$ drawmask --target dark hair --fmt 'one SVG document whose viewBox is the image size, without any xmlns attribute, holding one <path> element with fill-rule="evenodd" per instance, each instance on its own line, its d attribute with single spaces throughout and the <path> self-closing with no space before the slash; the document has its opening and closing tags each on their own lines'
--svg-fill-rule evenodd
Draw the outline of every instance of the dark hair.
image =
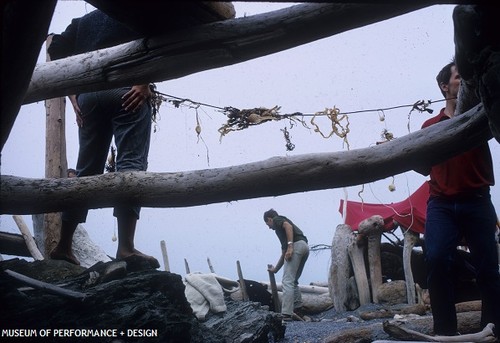
<svg viewBox="0 0 500 343">
<path fill-rule="evenodd" d="M 436 79 L 439 89 L 440 89 L 442 94 L 446 97 L 446 93 L 441 89 L 441 84 L 448 84 L 450 80 L 452 73 L 452 67 L 456 65 L 454 58 L 450 63 L 443 67 L 436 77 Z"/>
<path fill-rule="evenodd" d="M 67 175 L 69 176 L 70 173 L 72 173 L 76 175 L 76 170 L 72 168 L 68 168 L 70 169 L 67 169 Z"/>
<path fill-rule="evenodd" d="M 266 211 L 263 216 L 264 221 L 266 221 L 267 218 L 273 218 L 279 215 L 278 214 L 274 209 L 269 209 L 271 210 Z"/>
</svg>

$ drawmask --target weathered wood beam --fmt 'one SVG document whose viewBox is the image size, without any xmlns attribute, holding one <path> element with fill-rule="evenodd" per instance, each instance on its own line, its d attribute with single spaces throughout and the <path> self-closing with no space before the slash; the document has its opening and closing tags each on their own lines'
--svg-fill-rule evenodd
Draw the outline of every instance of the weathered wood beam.
<svg viewBox="0 0 500 343">
<path fill-rule="evenodd" d="M 349 259 L 351 263 L 357 288 L 360 306 L 366 305 L 371 302 L 370 292 L 370 288 L 366 271 L 366 266 L 364 256 L 364 251 L 365 246 L 363 244 L 359 245 L 357 241 L 353 241 L 347 248 Z"/>
<path fill-rule="evenodd" d="M 413 274 L 411 267 L 411 258 L 413 249 L 419 240 L 419 234 L 409 229 L 400 227 L 402 228 L 404 238 L 403 257 L 403 265 L 404 273 L 406 284 L 406 288 L 407 300 L 408 304 L 412 305 L 416 304 L 416 291 L 414 279 Z"/>
<path fill-rule="evenodd" d="M 123 172 L 78 178 L 35 179 L 4 175 L 0 175 L 0 213 L 27 214 L 58 211 L 78 206 L 93 208 L 111 207 L 119 203 L 135 204 L 148 207 L 182 207 L 293 193 L 355 185 L 374 181 L 410 170 L 421 169 L 439 162 L 491 138 L 491 134 L 483 108 L 480 104 L 467 113 L 389 142 L 372 147 L 341 152 L 308 154 L 289 157 L 275 157 L 263 161 L 234 166 L 204 170 L 164 173 L 140 172 Z M 288 173 L 292 169 L 296 172 Z"/>
<path fill-rule="evenodd" d="M 491 131 L 496 140 L 500 143 L 500 37 L 497 33 L 498 29 L 498 18 L 500 14 L 500 8 L 493 3 L 482 6 L 456 6 L 453 11 L 455 55 L 458 71 L 462 77 L 461 94 L 463 89 L 472 88 L 471 94 L 479 95 L 481 101 L 485 107 Z"/>
<path fill-rule="evenodd" d="M 116 2 L 105 0 L 85 0 L 111 17 L 123 23 L 137 32 L 146 35 L 157 35 L 166 32 L 171 32 L 175 30 L 227 19 L 235 17 L 235 9 L 231 2 L 226 2 L 186 1 L 169 1 L 147 0 L 138 1 L 136 0 L 120 0 L 118 7 Z"/>
<path fill-rule="evenodd" d="M 44 258 L 42 254 L 41 254 L 31 233 L 28 227 L 22 217 L 23 216 L 15 215 L 14 214 L 13 218 L 19 229 L 25 241 L 27 247 L 30 252 L 30 255 L 36 260 L 43 260 Z"/>
<path fill-rule="evenodd" d="M 3 272 L 12 278 L 23 283 L 46 292 L 50 294 L 61 296 L 67 298 L 79 300 L 84 301 L 87 296 L 87 294 L 80 292 L 67 289 L 45 282 L 37 280 L 27 276 L 11 270 L 5 269 Z"/>
<path fill-rule="evenodd" d="M 29 84 L 39 54 L 46 37 L 52 16 L 57 0 L 27 2 L 22 0 L 11 0 L 1 3 L 2 13 L 1 28 L 2 26 L 0 79 L 0 125 L 0 151 L 1 151 L 10 133 L 18 112 L 23 102 L 24 96 Z"/>
<path fill-rule="evenodd" d="M 383 284 L 381 261 L 381 236 L 384 229 L 384 221 L 381 215 L 374 215 L 362 221 L 358 226 L 358 233 L 367 238 L 367 258 L 368 256 L 367 264 L 369 271 L 370 286 L 373 303 L 378 303 L 378 288 Z"/>
<path fill-rule="evenodd" d="M 22 235 L 4 232 L 0 232 L 0 254 L 4 254 L 16 256 L 20 256 L 31 257 L 31 254 L 27 247 L 24 239 Z"/>
<path fill-rule="evenodd" d="M 402 0 L 303 0 L 299 1 L 293 1 L 299 3 L 326 3 L 349 4 L 357 4 L 361 3 L 374 4 L 389 4 L 400 3 Z M 469 4 L 486 3 L 490 3 L 491 0 L 446 0 L 436 1 L 414 0 L 406 0 L 406 2 L 412 2 L 418 4 L 426 4 L 424 3 L 433 4 Z M 237 0 L 237 2 L 246 2 L 250 3 L 254 2 L 273 3 L 289 3 L 291 0 L 264 0 L 266 1 L 258 0 Z M 91 2 L 97 3 L 106 0 L 92 0 Z M 185 0 L 183 1 L 193 2 L 200 1 L 198 0 Z M 219 2 L 219 0 L 208 0 L 208 2 Z M 143 1 L 147 3 L 148 0 Z"/>
<path fill-rule="evenodd" d="M 482 331 L 474 333 L 454 336 L 443 336 L 435 335 L 433 336 L 421 333 L 417 331 L 406 328 L 399 323 L 386 321 L 383 324 L 384 331 L 394 337 L 408 341 L 429 342 L 479 342 L 483 343 L 488 342 L 497 342 L 496 338 L 493 331 L 494 326 L 491 322 L 485 326 Z"/>
<path fill-rule="evenodd" d="M 397 5 L 335 4 L 305 4 L 267 13 L 203 25 L 150 38 L 141 39 L 114 47 L 38 65 L 35 69 L 24 103 L 29 103 L 54 97 L 139 83 L 163 81 L 181 77 L 205 70 L 231 65 L 294 47 L 349 30 L 387 19 L 425 7 L 425 5 L 401 3 Z"/>
<path fill-rule="evenodd" d="M 341 313 L 352 309 L 348 307 L 351 294 L 348 294 L 348 289 L 349 279 L 352 273 L 352 267 L 349 261 L 348 251 L 348 247 L 355 241 L 355 237 L 351 227 L 346 224 L 341 224 L 336 227 L 335 233 L 332 241 L 330 270 L 328 276 L 329 293 L 334 305 L 336 311 Z"/>
</svg>

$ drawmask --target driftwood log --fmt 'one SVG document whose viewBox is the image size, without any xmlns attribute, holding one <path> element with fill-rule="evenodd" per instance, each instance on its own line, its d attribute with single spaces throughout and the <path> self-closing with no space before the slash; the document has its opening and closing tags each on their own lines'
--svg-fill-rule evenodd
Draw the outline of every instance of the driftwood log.
<svg viewBox="0 0 500 343">
<path fill-rule="evenodd" d="M 102 89 L 127 85 L 132 82 L 158 82 L 177 78 L 205 70 L 230 65 L 291 48 L 352 29 L 387 19 L 428 6 L 424 3 L 396 4 L 303 4 L 267 13 L 202 25 L 183 30 L 170 31 L 162 35 L 138 40 L 115 47 L 39 65 L 35 69 L 30 86 L 26 94 L 25 104 L 53 97 L 79 93 L 93 89 Z"/>
<path fill-rule="evenodd" d="M 5 13 L 10 14 L 5 16 L 8 20 L 4 25 L 5 36 L 10 39 L 2 41 L 2 56 L 7 58 L 2 58 L 2 63 L 8 63 L 2 66 L 2 70 L 23 70 L 23 74 L 16 73 L 12 74 L 6 73 L 2 73 L 2 85 L 10 85 L 10 87 L 2 87 L 2 99 L 8 100 L 2 103 L 2 121 L 0 126 L 2 130 L 1 145 L 3 146 L 9 134 L 22 99 L 25 95 L 25 86 L 31 77 L 32 68 L 26 66 L 33 66 L 37 56 L 39 47 L 44 42 L 40 39 L 46 35 L 45 30 L 39 27 L 46 28 L 48 25 L 55 1 L 51 1 L 51 6 L 42 6 L 39 11 L 31 5 L 29 13 L 26 11 L 21 1 L 13 1 L 3 8 Z M 488 59 L 479 61 L 487 62 L 485 77 L 481 75 L 476 75 L 480 79 L 480 84 L 482 100 L 486 105 L 490 113 L 495 111 L 498 106 L 498 86 L 499 82 L 498 73 L 499 66 L 498 62 L 498 55 L 494 53 L 498 46 L 498 36 L 487 34 L 496 31 L 487 29 L 495 26 L 495 6 L 481 11 L 481 7 L 473 9 L 488 20 L 484 24 L 480 21 L 480 27 L 476 29 L 473 25 L 476 21 L 477 15 L 463 21 L 456 20 L 456 27 L 462 25 L 464 31 L 457 29 L 455 35 L 457 56 L 460 61 L 458 65 L 461 74 L 473 77 L 477 73 L 481 73 L 483 65 L 474 60 L 472 61 L 466 58 L 477 56 L 489 49 L 494 52 L 482 55 L 488 55 Z M 453 151 L 436 152 L 444 149 L 430 149 L 428 154 L 420 154 L 420 157 L 425 156 L 427 160 L 424 162 L 428 165 L 438 162 L 456 153 L 463 151 L 480 142 L 489 139 L 491 134 L 489 129 L 485 131 L 483 122 L 483 129 L 479 130 L 482 134 L 474 135 L 469 135 L 465 134 L 465 139 L 456 139 L 461 144 L 455 145 L 450 143 L 433 145 L 452 149 Z M 367 23 L 377 21 L 383 19 L 373 14 L 381 9 L 381 16 L 386 18 L 407 11 L 425 6 L 431 4 L 431 2 L 413 4 L 409 7 L 394 9 L 397 7 L 392 4 L 385 8 L 378 4 L 373 10 L 367 11 L 367 7 L 362 7 L 361 13 L 369 13 L 369 18 L 363 17 L 365 21 L 359 19 L 353 12 L 348 15 L 344 12 L 339 14 L 341 19 L 352 18 L 356 18 L 355 22 L 349 22 L 345 23 L 341 20 L 342 26 L 338 28 L 338 32 L 358 26 L 366 25 Z M 315 30 L 311 30 L 312 26 L 306 23 L 307 30 L 301 30 L 300 27 L 292 25 L 291 35 L 289 35 L 289 42 L 285 44 L 283 42 L 275 45 L 276 52 L 287 47 L 299 45 L 323 36 L 334 34 L 333 31 L 329 33 L 321 32 L 325 27 Z M 391 168 L 384 168 L 388 171 L 383 175 L 375 169 L 370 169 L 370 173 L 374 175 L 368 178 L 356 174 L 357 184 L 371 181 L 411 169 L 415 169 L 411 162 L 405 167 L 396 163 L 392 164 L 386 160 L 382 160 L 385 165 L 391 165 Z M 134 73 L 126 68 L 136 64 L 145 56 L 142 56 L 133 63 L 118 63 L 106 73 L 108 86 L 115 86 L 114 82 L 120 83 L 116 79 L 117 75 L 130 73 L 128 77 Z M 23 47 L 29 49 L 28 53 L 19 48 L 18 41 L 15 37 L 18 32 L 16 25 L 24 29 L 26 27 L 39 33 L 35 38 L 36 45 L 31 41 Z M 61 94 L 56 92 L 52 95 L 46 94 L 39 99 L 63 94 L 62 88 L 68 92 L 82 91 L 83 89 L 72 88 L 67 85 L 61 85 Z M 284 16 L 275 18 L 278 25 L 283 25 L 290 12 L 281 12 Z M 480 44 L 476 44 L 479 40 L 466 40 L 471 35 L 479 33 L 481 34 Z M 322 22 L 317 12 L 311 15 L 311 23 Z M 138 77 L 143 77 L 148 80 L 148 76 L 144 76 L 143 71 L 139 71 L 132 77 L 138 81 Z M 305 37 L 297 32 L 301 33 L 306 32 L 312 32 L 317 35 L 316 38 L 312 38 L 308 35 Z M 264 16 L 259 19 L 265 22 L 272 22 L 269 16 Z M 327 24 L 323 26 L 332 27 L 330 20 L 324 20 Z M 259 41 L 263 46 L 270 45 L 268 41 Z M 54 89 L 44 84 L 43 88 L 47 91 Z M 256 51 L 255 46 L 249 47 L 247 44 L 247 48 L 252 51 Z M 217 33 L 218 24 L 213 27 L 214 34 Z M 18 65 L 20 62 L 23 68 L 14 68 L 13 65 Z M 267 28 L 274 32 L 278 31 L 275 27 Z M 235 27 L 231 27 L 226 31 L 230 32 L 234 31 Z M 195 61 L 199 63 L 199 58 L 193 58 L 191 62 Z M 184 57 L 181 62 L 186 65 L 187 61 Z M 167 69 L 174 70 L 178 70 L 169 65 Z M 261 27 L 254 24 L 258 21 L 251 23 L 253 27 Z M 203 27 L 200 31 L 206 32 L 207 27 Z M 291 190 L 284 193 L 296 192 L 298 190 Z M 476 42 L 470 48 L 470 41 Z M 304 13 L 300 13 L 300 17 L 306 17 Z M 494 117 L 490 116 L 494 122 L 498 116 Z M 467 30 L 467 27 L 472 27 L 475 30 Z M 189 33 L 190 38 L 196 30 Z M 403 151 L 399 145 L 396 150 Z M 464 7 L 464 12 L 468 12 L 468 8 Z M 268 35 L 262 35 L 262 31 L 259 37 L 265 37 Z M 473 49 L 474 53 L 469 53 L 469 49 Z M 81 79 L 74 82 L 81 84 Z M 327 11 L 319 10 L 319 14 Z M 32 19 L 40 19 L 40 23 L 36 21 Z M 414 161 L 419 160 L 413 156 L 412 157 Z M 44 74 L 47 76 L 52 73 L 48 72 Z M 467 75 L 467 70 L 473 70 Z M 3 93 L 7 88 L 9 93 Z M 463 22 L 472 24 L 467 26 Z M 214 63 L 209 66 L 214 68 Z M 317 6 L 316 10 L 322 8 Z M 243 21 L 238 21 L 234 23 L 240 23 Z M 247 26 L 250 19 L 247 19 Z M 332 186 L 322 186 L 323 188 Z M 260 55 L 266 54 L 259 52 Z M 246 57 L 253 58 L 258 56 Z M 9 68 L 5 68 L 8 64 Z M 68 78 L 67 75 L 63 79 Z M 208 203 L 212 202 L 208 199 Z M 182 204 L 178 206 L 186 206 Z M 196 52 L 196 49 L 191 49 Z M 165 205 L 159 205 L 165 207 Z"/>
<path fill-rule="evenodd" d="M 481 331 L 476 333 L 466 334 L 455 336 L 432 336 L 421 333 L 417 331 L 405 328 L 404 327 L 393 322 L 384 322 L 383 326 L 385 331 L 393 337 L 407 341 L 411 340 L 415 341 L 428 342 L 479 342 L 483 343 L 488 342 L 498 342 L 493 332 L 494 324 L 489 324 Z"/>
<path fill-rule="evenodd" d="M 364 254 L 365 247 L 363 243 L 355 239 L 347 248 L 347 250 L 356 283 L 357 291 L 360 305 L 364 305 L 371 302 L 369 281 L 367 276 L 365 263 Z"/>
<path fill-rule="evenodd" d="M 369 276 L 372 300 L 374 303 L 378 303 L 378 289 L 382 283 L 381 248 L 381 237 L 384 227 L 384 221 L 382 217 L 378 215 L 375 215 L 364 220 L 359 225 L 358 230 L 359 234 L 367 237 L 367 255 L 368 259 L 367 263 L 369 270 Z"/>
<path fill-rule="evenodd" d="M 40 281 L 11 270 L 5 268 L 4 272 L 12 278 L 25 284 L 44 291 L 48 293 L 60 296 L 83 301 L 88 296 L 84 293 L 67 289 L 45 282 Z"/>
<path fill-rule="evenodd" d="M 118 203 L 125 202 L 146 207 L 180 207 L 286 194 L 361 184 L 434 163 L 461 151 L 460 144 L 474 146 L 491 136 L 484 111 L 480 105 L 465 114 L 377 146 L 345 152 L 308 154 L 290 157 L 275 157 L 264 161 L 223 168 L 169 173 L 131 172 L 110 173 L 91 177 L 56 179 L 34 179 L 0 175 L 0 214 L 28 214 L 59 211 L 84 204 L 89 208 L 111 207 Z M 293 167 L 297 173 L 284 173 Z M 194 190 L 198 196 L 192 196 Z"/>
<path fill-rule="evenodd" d="M 326 343 L 344 343 L 367 342 L 382 342 L 387 343 L 396 341 L 401 342 L 415 341 L 415 337 L 411 337 L 405 333 L 409 330 L 421 333 L 427 336 L 432 335 L 432 331 L 433 323 L 432 316 L 423 316 L 421 317 L 411 317 L 401 320 L 393 320 L 389 321 L 364 324 L 363 322 L 358 322 L 354 323 L 352 328 L 348 328 L 334 332 L 323 341 Z M 458 330 L 463 333 L 462 338 L 466 334 L 473 334 L 481 331 L 480 320 L 480 312 L 457 313 L 458 326 Z M 382 338 L 381 331 L 384 332 L 394 339 L 388 340 L 377 340 Z M 421 336 L 416 340 L 422 343 Z M 396 327 L 393 331 L 389 330 Z M 463 339 L 461 342 L 464 343 Z"/>
<path fill-rule="evenodd" d="M 467 5 L 455 7 L 453 14 L 455 49 L 455 56 L 458 70 L 465 84 L 471 85 L 472 93 L 477 92 L 486 109 L 490 127 L 494 137 L 500 143 L 500 36 L 496 33 L 498 26 L 498 17 L 500 13 L 500 8 L 490 3 L 476 6 Z"/>
<path fill-rule="evenodd" d="M 403 265 L 406 284 L 407 300 L 408 304 L 412 305 L 416 304 L 416 290 L 415 283 L 411 267 L 411 257 L 413 249 L 419 240 L 419 234 L 413 231 L 406 229 L 401 228 L 403 231 L 404 238 L 403 255 Z"/>
<path fill-rule="evenodd" d="M 347 249 L 355 240 L 354 235 L 350 226 L 345 224 L 337 226 L 332 243 L 330 265 L 330 269 L 328 277 L 329 291 L 334 304 L 335 309 L 340 312 L 344 312 L 348 309 L 354 309 L 349 304 L 353 302 L 349 297 L 350 295 L 347 290 L 352 268 L 348 258 Z"/>
<path fill-rule="evenodd" d="M 262 52 L 260 48 L 267 46 L 272 46 L 277 51 L 282 50 L 288 47 L 295 46 L 309 42 L 316 39 L 385 19 L 436 3 L 443 3 L 441 2 L 417 2 L 406 4 L 389 4 L 385 9 L 385 5 L 377 4 L 372 8 L 351 4 L 350 6 L 334 4 L 328 4 L 333 7 L 337 6 L 337 20 L 333 17 L 328 17 L 327 11 L 319 9 L 316 14 L 304 15 L 304 13 L 300 13 L 299 17 L 308 18 L 309 23 L 305 22 L 301 25 L 308 30 L 303 30 L 300 25 L 295 26 L 291 24 L 291 30 L 285 30 L 287 39 L 286 37 L 281 42 L 278 36 L 279 44 L 270 44 L 269 40 L 260 40 L 264 37 L 271 37 L 276 38 L 271 34 L 255 33 L 258 38 L 251 40 L 256 46 L 247 46 L 250 44 L 243 44 L 255 55 L 246 58 L 249 59 L 264 55 L 272 52 L 266 51 Z M 29 12 L 25 11 L 23 6 L 22 1 L 12 1 L 7 5 L 13 7 L 8 9 L 12 11 L 6 17 L 10 19 L 4 26 L 5 37 L 16 37 L 15 33 L 28 29 L 36 28 L 40 38 L 46 36 L 46 32 L 38 28 L 47 26 L 53 9 L 49 6 L 43 6 L 43 11 L 34 10 Z M 32 69 L 23 67 L 27 64 L 34 65 L 39 48 L 44 41 L 40 41 L 39 44 L 27 44 L 30 48 L 34 50 L 34 54 L 27 54 L 20 50 L 18 46 L 18 40 L 14 39 L 3 41 L 2 50 L 10 59 L 5 58 L 1 59 L 7 63 L 1 67 L 4 71 L 7 65 L 12 70 L 23 70 L 27 73 L 20 78 L 18 72 L 12 75 L 8 74 L 2 74 L 2 84 L 6 84 L 13 85 L 15 81 L 21 80 L 16 85 L 30 82 Z M 2 96 L 3 99 L 8 99 L 9 106 L 2 106 L 1 145 L 2 148 L 9 134 L 21 102 L 24 97 L 25 88 L 21 87 L 8 87 L 11 96 Z M 266 26 L 266 24 L 279 25 L 279 30 L 274 26 L 265 28 L 271 33 L 282 32 L 284 23 L 288 25 L 294 21 L 290 19 L 290 12 L 285 11 L 275 17 L 268 15 L 264 15 L 254 22 L 248 22 L 256 18 L 249 19 L 245 18 L 246 24 L 249 28 L 258 28 Z M 113 78 L 107 77 L 104 79 L 108 86 L 101 86 L 106 87 L 117 86 L 120 81 L 116 81 L 117 75 L 124 75 L 128 73 L 126 67 L 133 65 L 138 65 L 140 60 L 145 56 L 140 56 L 139 59 L 127 64 L 121 64 L 117 61 L 115 66 L 116 72 Z M 68 92 L 77 92 L 77 88 L 73 89 L 67 85 L 60 87 L 61 94 L 57 93 L 41 96 L 40 99 L 64 95 L 64 88 Z M 144 79 L 153 80 L 149 77 L 143 75 L 145 70 L 139 70 L 135 72 L 130 72 L 128 77 L 132 77 L 137 81 L 139 77 L 144 77 Z M 462 49 L 457 45 L 457 55 L 466 56 L 469 48 L 467 44 L 462 44 Z M 183 66 L 191 62 L 199 67 L 200 62 L 200 58 L 193 58 L 188 61 L 184 58 L 181 58 Z M 33 19 L 42 17 L 40 13 L 47 13 L 43 20 L 46 25 L 25 25 L 37 22 Z M 467 40 L 461 36 L 461 35 L 474 34 L 465 30 L 465 34 L 461 31 L 457 31 L 455 41 Z M 234 19 L 233 27 L 228 28 L 229 32 L 238 31 L 234 28 L 245 21 L 240 19 Z M 166 62 L 174 62 L 168 61 L 157 62 L 161 65 L 165 65 L 167 70 L 179 70 Z M 204 26 L 198 31 L 205 32 L 213 31 L 216 37 L 218 32 L 215 28 L 209 31 L 210 26 Z M 323 30 L 330 30 L 333 23 L 338 24 L 337 31 L 334 30 L 329 33 L 321 32 Z M 24 68 L 11 68 L 10 60 L 15 61 Z M 326 23 L 323 28 L 311 29 L 315 23 Z M 487 100 L 492 100 L 492 92 L 490 88 L 483 93 L 491 96 Z M 54 87 L 47 87 L 44 84 L 45 91 L 51 91 Z M 75 83 L 80 84 L 85 87 L 80 80 L 75 79 Z M 210 64 L 206 69 L 215 67 L 214 64 Z M 190 73 L 186 72 L 182 75 L 172 76 L 174 77 L 183 76 Z M 488 74 L 493 78 L 496 74 L 492 72 Z M 191 39 L 193 32 L 186 33 Z M 14 24 L 20 24 L 21 31 Z M 492 101 L 489 101 L 489 108 L 492 108 Z M 468 145 L 462 145 L 463 152 Z M 490 25 L 494 25 L 497 22 L 493 20 Z M 235 40 L 235 37 L 230 37 L 231 42 Z M 494 14 L 487 17 L 490 18 L 495 18 Z M 322 21 L 320 15 L 325 15 Z M 191 50 L 195 53 L 197 50 L 194 48 Z M 51 3 L 55 6 L 55 0 Z M 310 36 L 316 34 L 316 38 Z M 13 55 L 7 55 L 7 51 Z M 246 32 L 245 28 L 240 31 Z M 250 41 L 247 36 L 246 42 Z M 232 53 L 227 54 L 234 57 Z M 360 12 L 356 16 L 356 11 Z M 212 54 L 212 56 L 217 56 L 217 54 Z M 207 42 L 202 41 L 204 45 Z M 6 86 L 1 89 L 7 89 Z M 213 26 L 219 27 L 218 24 Z M 229 64 L 232 62 L 224 62 Z M 118 84 L 114 84 L 115 80 Z"/>
<path fill-rule="evenodd" d="M 426 306 L 419 304 L 415 305 L 409 305 L 402 307 L 390 307 L 373 311 L 368 311 L 360 313 L 360 318 L 364 320 L 370 320 L 384 318 L 392 318 L 397 315 L 407 315 L 412 314 L 421 315 L 425 315 L 427 312 Z"/>
<path fill-rule="evenodd" d="M 26 245 L 24 238 L 21 234 L 16 234 L 5 232 L 0 232 L 0 254 L 3 254 L 19 256 L 30 257 L 32 256 Z"/>
<path fill-rule="evenodd" d="M 19 229 L 25 241 L 27 247 L 32 257 L 36 260 L 43 260 L 44 258 L 40 251 L 39 250 L 31 233 L 28 227 L 21 216 L 15 215 L 14 214 L 13 218 Z"/>
<path fill-rule="evenodd" d="M 328 287 L 309 285 L 300 285 L 299 283 L 298 287 L 302 293 L 305 293 L 319 295 L 330 293 Z M 278 282 L 276 284 L 276 290 L 281 292 L 282 290 L 282 284 Z M 272 288 L 272 286 L 271 282 L 260 282 L 268 288 Z"/>
</svg>

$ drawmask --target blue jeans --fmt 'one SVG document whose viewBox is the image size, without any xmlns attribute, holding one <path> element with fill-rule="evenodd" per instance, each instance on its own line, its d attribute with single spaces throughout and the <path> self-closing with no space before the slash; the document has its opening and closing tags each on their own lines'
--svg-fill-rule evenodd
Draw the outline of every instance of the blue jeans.
<svg viewBox="0 0 500 343">
<path fill-rule="evenodd" d="M 80 94 L 77 99 L 83 116 L 83 127 L 79 128 L 79 151 L 76 169 L 78 177 L 96 175 L 103 173 L 109 151 L 112 138 L 114 136 L 117 151 L 116 158 L 116 171 L 147 171 L 147 159 L 149 151 L 151 131 L 152 109 L 148 101 L 136 112 L 125 111 L 122 106 L 122 96 L 131 88 L 125 87 L 116 89 Z M 134 216 L 139 219 L 140 207 L 123 203 L 114 207 L 114 216 Z M 68 220 L 80 222 L 85 222 L 88 211 L 88 208 L 77 208 L 63 213 L 63 220 Z"/>
<path fill-rule="evenodd" d="M 425 232 L 425 253 L 428 272 L 428 285 L 434 322 L 434 333 L 442 335 L 450 335 L 457 332 L 457 324 L 453 276 L 451 270 L 457 247 L 464 238 L 470 251 L 473 265 L 475 269 L 477 284 L 481 293 L 482 303 L 482 314 L 481 323 L 483 327 L 488 323 L 494 323 L 498 330 L 500 326 L 500 278 L 498 260 L 497 244 L 495 235 L 497 218 L 489 194 L 484 194 L 470 197 L 466 199 L 451 200 L 435 197 L 431 197 L 428 202 Z"/>
</svg>

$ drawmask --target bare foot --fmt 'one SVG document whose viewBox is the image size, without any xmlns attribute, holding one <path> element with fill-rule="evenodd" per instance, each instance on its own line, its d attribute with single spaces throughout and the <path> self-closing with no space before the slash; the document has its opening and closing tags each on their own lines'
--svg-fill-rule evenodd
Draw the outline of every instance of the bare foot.
<svg viewBox="0 0 500 343">
<path fill-rule="evenodd" d="M 76 265 L 80 265 L 80 263 L 73 254 L 73 253 L 70 252 L 69 254 L 66 252 L 61 251 L 56 248 L 50 253 L 50 258 L 56 260 L 63 260 Z"/>
<path fill-rule="evenodd" d="M 116 256 L 117 260 L 121 260 L 126 262 L 135 264 L 140 263 L 144 263 L 148 264 L 151 268 L 156 269 L 160 267 L 160 265 L 157 259 L 152 256 L 147 255 L 135 249 L 134 250 L 134 251 L 128 254 L 123 252 L 119 253 L 118 251 Z"/>
</svg>

